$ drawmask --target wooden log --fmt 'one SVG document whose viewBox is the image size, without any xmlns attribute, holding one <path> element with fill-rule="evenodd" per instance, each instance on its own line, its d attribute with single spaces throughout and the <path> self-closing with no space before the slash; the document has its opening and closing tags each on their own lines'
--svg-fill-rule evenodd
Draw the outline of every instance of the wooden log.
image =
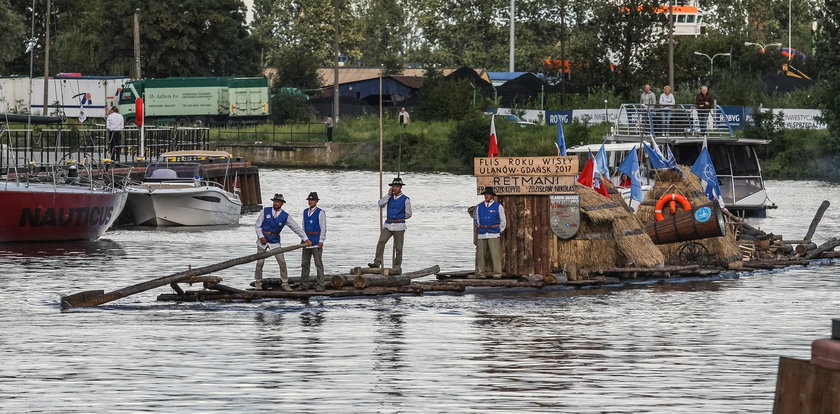
<svg viewBox="0 0 840 414">
<path fill-rule="evenodd" d="M 793 254 L 795 249 L 793 245 L 787 244 L 782 244 L 782 245 L 774 247 L 777 253 L 788 255 Z"/>
<path fill-rule="evenodd" d="M 106 294 L 102 291 L 92 291 L 84 292 L 61 297 L 61 308 L 66 309 L 72 307 L 91 307 L 100 305 L 108 302 L 180 281 L 193 277 L 223 270 L 238 265 L 252 262 L 261 259 L 298 249 L 305 246 L 305 243 L 291 246 L 269 250 L 242 257 L 229 260 L 211 265 L 176 273 L 113 291 Z M 97 295 L 95 292 L 102 292 Z"/>
<path fill-rule="evenodd" d="M 687 265 L 685 266 L 673 266 L 651 267 L 637 267 L 615 268 L 606 269 L 596 272 L 605 274 L 614 273 L 625 273 L 632 272 L 641 273 L 664 272 L 669 272 L 688 271 L 700 269 L 700 265 Z"/>
<path fill-rule="evenodd" d="M 803 244 L 800 244 L 795 247 L 795 253 L 799 256 L 803 256 L 807 254 L 808 252 L 813 250 L 817 248 L 817 245 L 814 243 L 807 243 Z"/>
<path fill-rule="evenodd" d="M 436 291 L 459 292 L 463 292 L 466 288 L 463 286 L 445 282 L 429 282 L 412 282 L 411 286 L 417 286 L 424 291 Z"/>
<path fill-rule="evenodd" d="M 812 259 L 820 255 L 821 253 L 833 250 L 835 248 L 840 245 L 840 238 L 834 238 L 830 239 L 813 250 L 807 253 L 804 257 L 807 259 Z"/>
<path fill-rule="evenodd" d="M 217 284 L 223 281 L 222 277 L 214 276 L 192 276 L 194 277 L 187 278 L 178 282 L 179 283 L 185 283 L 189 284 L 200 283 L 206 283 Z"/>
<path fill-rule="evenodd" d="M 231 293 L 245 293 L 246 291 L 221 284 L 215 283 L 217 284 L 205 283 L 205 288 L 222 292 Z"/>
<path fill-rule="evenodd" d="M 530 282 L 521 282 L 516 279 L 461 279 L 457 280 L 451 280 L 439 283 L 452 284 L 450 285 L 469 287 L 518 287 L 541 288 L 545 284 L 538 282 L 534 283 Z"/>
<path fill-rule="evenodd" d="M 809 241 L 811 240 L 825 212 L 830 205 L 830 203 L 828 200 L 824 200 L 819 207 L 816 213 L 809 226 L 808 231 L 803 239 Z"/>
<path fill-rule="evenodd" d="M 358 276 L 359 275 L 373 274 L 392 275 L 397 275 L 401 274 L 401 268 L 383 268 L 379 267 L 375 268 L 366 267 L 356 267 L 350 270 L 350 274 Z"/>
<path fill-rule="evenodd" d="M 360 275 L 355 277 L 353 284 L 357 289 L 361 289 L 369 287 L 389 287 L 402 286 L 410 284 L 412 279 L 423 277 L 439 272 L 439 266 L 438 265 L 424 269 L 396 276 L 384 275 Z"/>
<path fill-rule="evenodd" d="M 333 289 L 339 289 L 346 286 L 353 286 L 354 278 L 355 280 L 356 275 L 348 274 L 350 275 L 333 275 L 330 279 L 330 284 Z"/>
</svg>

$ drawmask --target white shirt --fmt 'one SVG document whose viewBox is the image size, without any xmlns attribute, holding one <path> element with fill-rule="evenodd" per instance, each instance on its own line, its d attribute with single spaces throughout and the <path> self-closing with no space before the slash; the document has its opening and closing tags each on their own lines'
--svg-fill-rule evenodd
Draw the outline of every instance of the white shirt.
<svg viewBox="0 0 840 414">
<path fill-rule="evenodd" d="M 391 231 L 405 231 L 407 228 L 405 221 L 391 223 L 384 223 L 383 227 Z M 405 220 L 408 220 L 412 215 L 412 211 L 411 206 L 410 199 L 407 199 L 405 203 Z M 387 195 L 379 200 L 378 205 L 382 208 L 386 208 L 388 201 L 391 196 Z M 404 196 L 403 192 L 393 196 L 395 200 L 399 198 Z"/>
<path fill-rule="evenodd" d="M 498 207 L 500 221 L 499 225 L 500 233 L 486 233 L 482 234 L 480 233 L 477 235 L 478 239 L 482 239 L 499 238 L 501 233 L 505 230 L 506 226 L 506 217 L 504 207 L 499 202 Z M 474 222 L 477 227 L 479 225 L 478 208 L 476 208 L 473 213 Z M 493 202 L 485 202 L 486 207 L 490 207 Z"/>
<path fill-rule="evenodd" d="M 264 248 L 268 247 L 273 249 L 281 247 L 281 243 L 273 243 L 261 244 L 259 238 L 265 237 L 261 229 L 264 219 L 264 214 L 262 210 L 256 220 L 255 229 L 257 237 L 256 244 L 258 248 Z M 294 233 L 300 236 L 301 240 L 306 240 L 307 238 L 305 233 L 299 224 L 289 215 L 286 222 L 286 227 L 290 228 Z M 276 218 L 282 212 L 282 208 L 278 210 L 272 209 L 272 217 Z"/>
<path fill-rule="evenodd" d="M 327 232 L 326 215 L 323 209 L 321 209 L 318 219 L 320 229 L 319 242 L 325 244 Z M 314 212 L 316 208 L 310 208 L 304 212 L 304 219 L 310 217 Z M 318 248 L 317 244 L 312 244 L 314 245 L 306 248 Z"/>
<path fill-rule="evenodd" d="M 668 94 L 662 93 L 659 98 L 659 104 L 662 105 L 668 105 L 672 106 L 675 105 L 675 99 L 673 94 Z"/>
<path fill-rule="evenodd" d="M 124 129 L 124 119 L 121 113 L 113 112 L 107 116 L 106 121 L 106 126 L 107 130 L 114 131 L 120 131 Z"/>
</svg>

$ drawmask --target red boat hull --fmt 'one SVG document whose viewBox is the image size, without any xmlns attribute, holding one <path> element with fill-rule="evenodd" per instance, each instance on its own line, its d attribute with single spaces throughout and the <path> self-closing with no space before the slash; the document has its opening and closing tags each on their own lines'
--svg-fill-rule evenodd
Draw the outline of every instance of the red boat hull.
<svg viewBox="0 0 840 414">
<path fill-rule="evenodd" d="M 94 240 L 101 236 L 115 221 L 124 207 L 127 194 L 121 191 L 117 192 L 82 187 L 46 184 L 36 184 L 26 185 L 14 183 L 0 185 L 0 242 L 33 241 Z"/>
</svg>

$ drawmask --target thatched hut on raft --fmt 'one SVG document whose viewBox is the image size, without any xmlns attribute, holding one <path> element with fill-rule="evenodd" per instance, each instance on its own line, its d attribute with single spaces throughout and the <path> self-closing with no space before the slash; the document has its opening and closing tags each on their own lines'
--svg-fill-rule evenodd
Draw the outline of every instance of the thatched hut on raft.
<svg viewBox="0 0 840 414">
<path fill-rule="evenodd" d="M 663 265 L 664 257 L 644 231 L 644 227 L 627 207 L 620 195 L 614 188 L 610 188 L 611 197 L 607 198 L 588 187 L 575 183 L 575 194 L 579 195 L 580 222 L 577 234 L 569 239 L 561 239 L 554 234 L 550 226 L 550 197 L 546 195 L 517 195 L 499 196 L 498 200 L 505 206 L 508 230 L 502 233 L 502 260 L 504 273 L 510 275 L 543 274 L 553 272 L 566 271 L 570 276 L 590 274 L 609 269 L 633 267 L 657 267 Z"/>
<path fill-rule="evenodd" d="M 656 182 L 646 195 L 645 199 L 637 209 L 636 216 L 644 225 L 655 221 L 655 207 L 658 200 L 665 194 L 674 193 L 683 195 L 689 202 L 693 209 L 711 203 L 704 191 L 700 178 L 690 172 L 690 167 L 680 166 L 682 174 L 675 170 L 657 170 L 656 175 Z M 703 246 L 705 250 L 702 255 L 705 262 L 701 264 L 722 266 L 733 269 L 742 268 L 741 255 L 735 233 L 728 224 L 725 236 L 715 237 L 692 241 Z M 680 257 L 680 249 L 684 247 L 684 242 L 677 242 L 657 246 L 664 255 L 666 264 L 673 265 L 679 265 L 694 264 L 684 262 L 684 258 Z M 670 209 L 664 208 L 662 214 L 666 219 L 671 215 Z"/>
</svg>

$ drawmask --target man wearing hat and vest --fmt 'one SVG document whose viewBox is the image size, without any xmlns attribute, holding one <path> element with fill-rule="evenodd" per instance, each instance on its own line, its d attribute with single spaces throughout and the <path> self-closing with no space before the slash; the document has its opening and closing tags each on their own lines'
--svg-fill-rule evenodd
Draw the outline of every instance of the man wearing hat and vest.
<svg viewBox="0 0 840 414">
<path fill-rule="evenodd" d="M 257 218 L 255 228 L 257 239 L 257 251 L 260 252 L 281 247 L 280 233 L 287 225 L 308 246 L 313 245 L 301 227 L 292 219 L 288 213 L 282 210 L 285 200 L 282 194 L 275 194 L 272 200 L 274 204 L 270 207 L 266 207 Z M 288 273 L 283 253 L 278 253 L 275 257 L 280 268 L 280 276 L 282 283 L 281 288 L 285 291 L 292 291 L 288 283 Z M 255 288 L 259 290 L 262 289 L 262 271 L 265 259 L 261 259 L 256 262 L 255 279 Z"/>
<path fill-rule="evenodd" d="M 315 289 L 318 292 L 324 292 L 324 268 L 322 260 L 323 245 L 326 239 L 326 233 L 327 229 L 325 212 L 317 206 L 319 199 L 317 192 L 311 192 L 307 198 L 309 208 L 303 211 L 304 230 L 308 239 L 313 245 L 302 249 L 301 276 L 300 284 L 302 288 L 307 289 L 309 285 L 310 263 L 313 256 L 317 273 L 317 279 Z"/>
<path fill-rule="evenodd" d="M 380 232 L 380 237 L 378 241 L 374 261 L 368 265 L 373 268 L 382 266 L 385 245 L 393 235 L 394 241 L 393 245 L 394 253 L 393 268 L 401 268 L 404 238 L 404 234 L 406 229 L 406 220 L 412 216 L 412 211 L 409 197 L 403 194 L 401 190 L 404 184 L 400 177 L 396 177 L 389 185 L 390 188 L 387 194 L 379 200 L 378 205 L 382 208 L 386 208 L 386 218 L 385 223 Z"/>
<path fill-rule="evenodd" d="M 485 187 L 483 193 L 485 201 L 477 205 L 473 214 L 473 219 L 478 229 L 476 258 L 478 275 L 481 278 L 488 276 L 485 270 L 486 255 L 489 253 L 492 261 L 493 269 L 492 278 L 501 278 L 502 274 L 500 240 L 500 233 L 504 231 L 506 227 L 506 219 L 504 207 L 493 199 L 496 195 L 494 191 L 493 187 Z"/>
</svg>

